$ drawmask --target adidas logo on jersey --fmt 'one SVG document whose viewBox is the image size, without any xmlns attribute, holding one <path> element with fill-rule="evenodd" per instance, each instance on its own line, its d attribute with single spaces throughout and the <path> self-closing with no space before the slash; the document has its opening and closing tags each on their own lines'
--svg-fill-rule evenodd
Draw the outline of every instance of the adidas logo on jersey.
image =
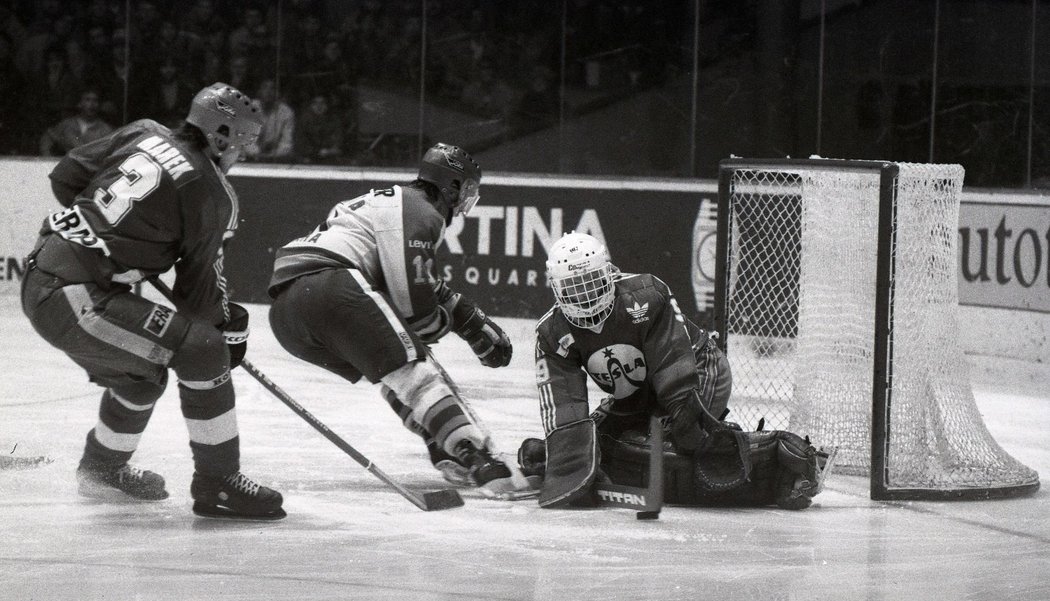
<svg viewBox="0 0 1050 601">
<path fill-rule="evenodd" d="M 649 307 L 648 302 L 640 306 L 636 300 L 634 306 L 625 308 L 632 317 L 632 323 L 640 323 L 648 319 L 647 314 Z"/>
</svg>

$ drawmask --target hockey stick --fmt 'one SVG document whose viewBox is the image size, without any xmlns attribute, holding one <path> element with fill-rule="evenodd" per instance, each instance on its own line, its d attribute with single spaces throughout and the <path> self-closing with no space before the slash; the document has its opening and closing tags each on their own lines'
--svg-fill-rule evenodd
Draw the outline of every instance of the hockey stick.
<svg viewBox="0 0 1050 601">
<path fill-rule="evenodd" d="M 650 450 L 648 487 L 634 487 L 606 482 L 595 484 L 595 490 L 601 505 L 636 510 L 636 518 L 640 520 L 649 520 L 658 519 L 663 503 L 663 427 L 660 419 L 654 416 L 650 420 Z"/>
<path fill-rule="evenodd" d="M 522 472 L 515 459 L 511 459 L 504 453 L 499 452 L 495 445 L 492 433 L 482 423 L 476 413 L 463 396 L 458 386 L 441 364 L 437 360 L 429 346 L 425 346 L 427 359 L 436 369 L 450 389 L 469 420 L 480 430 L 485 437 L 491 452 L 501 457 L 511 473 L 511 481 L 517 489 L 524 490 L 534 488 L 527 478 Z M 523 496 L 510 496 L 512 500 L 538 495 L 538 489 L 534 492 Z"/>
<path fill-rule="evenodd" d="M 406 488 L 394 480 L 371 461 L 330 429 L 273 382 L 247 359 L 243 359 L 240 366 L 276 397 L 326 438 L 360 464 L 369 472 L 391 487 L 416 506 L 425 511 L 443 510 L 463 506 L 464 502 L 458 492 L 451 489 L 447 489 L 419 494 Z M 172 291 L 168 286 L 157 278 L 150 278 L 150 281 L 158 291 L 170 301 L 172 300 Z"/>
</svg>

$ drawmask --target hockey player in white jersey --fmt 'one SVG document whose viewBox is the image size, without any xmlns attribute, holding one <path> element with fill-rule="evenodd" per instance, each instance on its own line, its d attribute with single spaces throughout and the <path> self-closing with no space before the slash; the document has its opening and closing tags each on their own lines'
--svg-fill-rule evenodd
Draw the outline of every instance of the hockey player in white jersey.
<svg viewBox="0 0 1050 601">
<path fill-rule="evenodd" d="M 484 365 L 495 368 L 509 364 L 513 346 L 503 331 L 476 305 L 433 277 L 436 250 L 453 215 L 467 213 L 479 199 L 480 166 L 460 147 L 438 143 L 424 154 L 417 179 L 406 185 L 379 189 L 335 205 L 327 219 L 308 235 L 288 243 L 277 252 L 269 292 L 274 301 L 269 314 L 275 337 L 291 354 L 333 372 L 353 383 L 363 378 L 382 385 L 383 395 L 407 426 L 425 440 L 432 462 L 451 483 L 476 485 L 488 497 L 515 497 L 524 494 L 507 465 L 491 455 L 485 434 L 471 418 L 439 369 L 428 358 L 425 345 L 434 344 L 451 330 L 466 341 Z"/>
</svg>

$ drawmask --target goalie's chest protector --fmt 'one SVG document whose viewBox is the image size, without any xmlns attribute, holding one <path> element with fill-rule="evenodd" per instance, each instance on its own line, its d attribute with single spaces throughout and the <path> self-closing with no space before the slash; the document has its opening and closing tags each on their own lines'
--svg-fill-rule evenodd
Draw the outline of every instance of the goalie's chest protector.
<svg viewBox="0 0 1050 601">
<path fill-rule="evenodd" d="M 616 285 L 616 296 L 611 314 L 599 332 L 588 329 L 570 327 L 561 319 L 566 331 L 559 339 L 559 351 L 574 354 L 591 379 L 605 392 L 618 399 L 626 398 L 641 390 L 647 393 L 651 390 L 649 375 L 658 367 L 663 358 L 646 356 L 646 348 L 669 348 L 670 341 L 652 340 L 653 335 L 660 336 L 659 328 L 653 329 L 653 317 L 659 315 L 663 299 L 650 287 L 645 287 L 644 275 L 622 278 Z"/>
</svg>

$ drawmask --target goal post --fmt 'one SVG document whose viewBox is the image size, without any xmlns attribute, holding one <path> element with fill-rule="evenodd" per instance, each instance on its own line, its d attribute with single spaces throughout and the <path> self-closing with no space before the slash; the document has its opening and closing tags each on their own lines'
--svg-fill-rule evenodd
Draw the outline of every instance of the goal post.
<svg viewBox="0 0 1050 601">
<path fill-rule="evenodd" d="M 1037 490 L 1038 474 L 1006 453 L 989 433 L 976 406 L 958 336 L 957 232 L 963 173 L 962 166 L 825 159 L 731 159 L 720 162 L 715 322 L 734 372 L 732 418 L 753 429 L 762 418 L 769 427 L 811 436 L 815 445 L 839 448 L 836 471 L 870 476 L 872 499 L 944 499 L 1013 496 Z"/>
</svg>

